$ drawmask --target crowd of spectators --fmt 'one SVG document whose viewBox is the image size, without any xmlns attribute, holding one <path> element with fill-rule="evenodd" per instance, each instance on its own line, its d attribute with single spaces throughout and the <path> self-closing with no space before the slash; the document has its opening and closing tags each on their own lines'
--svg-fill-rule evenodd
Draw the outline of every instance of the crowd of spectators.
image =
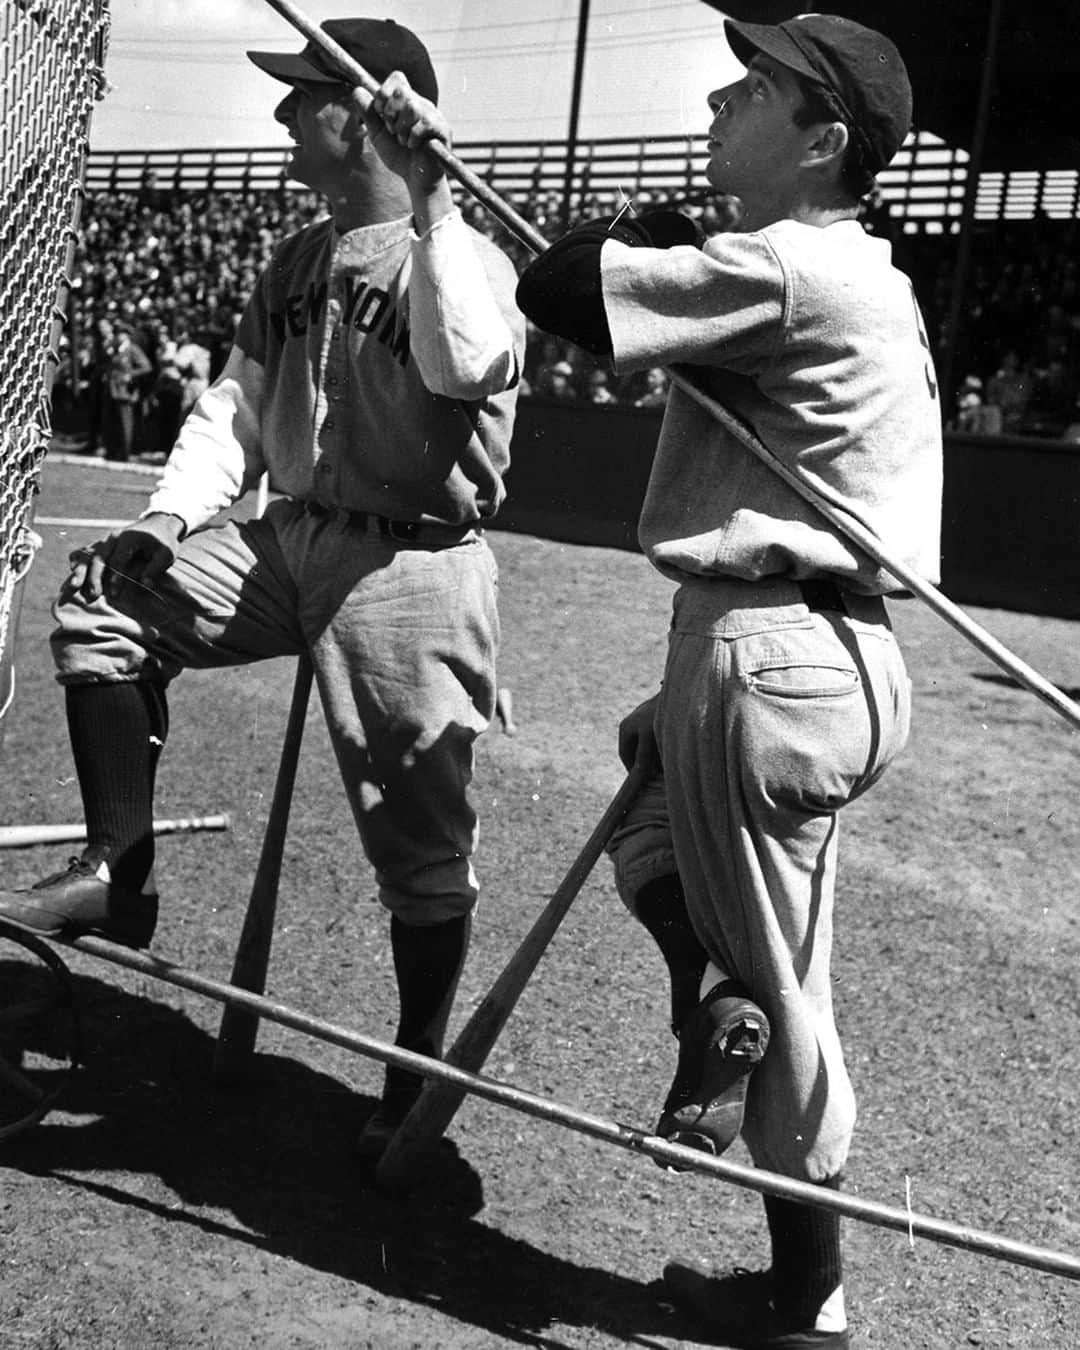
<svg viewBox="0 0 1080 1350">
<path fill-rule="evenodd" d="M 1020 435 L 1080 441 L 1080 233 L 1076 220 L 1057 220 L 1042 216 L 1031 221 L 977 222 L 970 236 L 970 272 L 958 321 L 950 422 L 955 429 L 974 433 Z M 960 241 L 955 235 L 942 237 L 903 236 L 898 245 L 901 264 L 911 277 L 929 326 L 931 340 L 936 352 L 945 351 Z"/>
<path fill-rule="evenodd" d="M 75 447 L 114 459 L 164 457 L 185 413 L 224 364 L 245 301 L 278 239 L 323 214 L 318 195 L 297 189 L 183 192 L 160 188 L 150 173 L 138 191 L 91 192 L 85 204 L 64 338 L 53 393 L 53 430 Z M 1044 220 L 978 226 L 971 241 L 971 274 L 953 364 L 958 387 L 945 392 L 948 424 L 963 431 L 1080 439 L 1080 256 L 1077 252 L 1077 223 Z M 523 387 L 526 396 L 645 408 L 660 407 L 666 399 L 668 379 L 659 368 L 621 377 L 608 364 L 530 327 Z M 878 195 L 865 203 L 863 228 L 891 239 L 900 264 L 912 277 L 936 356 L 945 351 L 957 261 L 957 235 L 905 234 Z M 555 239 L 565 228 L 559 194 L 533 193 L 512 205 L 546 237 Z M 471 224 L 495 237 L 520 268 L 530 252 L 481 206 L 469 200 L 462 207 Z M 681 208 L 696 217 L 705 236 L 730 227 L 729 202 L 714 196 Z M 593 195 L 580 206 L 579 219 L 613 215 L 627 206 L 622 196 Z M 636 213 L 677 204 L 643 192 L 632 200 Z"/>
<path fill-rule="evenodd" d="M 84 205 L 64 335 L 53 390 L 53 425 L 57 433 L 111 459 L 162 456 L 171 446 L 181 420 L 200 393 L 223 367 L 246 299 L 279 238 L 318 217 L 324 208 L 316 194 L 301 191 L 181 192 L 160 188 L 150 174 L 137 192 L 90 192 Z"/>
</svg>

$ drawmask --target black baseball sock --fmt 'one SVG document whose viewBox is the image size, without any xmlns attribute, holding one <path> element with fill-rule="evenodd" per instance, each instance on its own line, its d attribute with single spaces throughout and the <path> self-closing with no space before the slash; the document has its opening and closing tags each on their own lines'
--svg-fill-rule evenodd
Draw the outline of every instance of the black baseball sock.
<svg viewBox="0 0 1080 1350">
<path fill-rule="evenodd" d="M 153 797 L 157 764 L 168 733 L 168 710 L 164 684 L 159 680 L 66 686 L 66 707 L 70 740 L 82 796 L 87 832 L 87 849 L 98 853 L 108 865 L 115 885 L 126 890 L 140 890 L 154 862 Z"/>
<path fill-rule="evenodd" d="M 779 1315 L 794 1327 L 812 1327 L 824 1303 L 841 1284 L 843 1278 L 840 1239 L 840 1218 L 838 1214 L 767 1195 L 764 1201 L 771 1241 L 773 1302 Z M 822 1187 L 839 1191 L 842 1179 L 838 1176 L 821 1183 Z"/>
<path fill-rule="evenodd" d="M 466 915 L 430 926 L 406 925 L 396 917 L 391 918 L 391 944 L 400 1002 L 400 1013 L 395 1045 L 432 1057 L 441 1057 L 447 1024 L 467 951 L 471 932 L 471 916 Z M 423 1085 L 424 1077 L 390 1064 L 386 1069 L 383 1102 L 389 1114 L 400 1116 L 407 1112 Z"/>
<path fill-rule="evenodd" d="M 687 1016 L 699 1002 L 700 985 L 708 960 L 708 956 L 691 925 L 680 880 L 676 873 L 655 879 L 643 887 L 636 898 L 635 911 L 638 918 L 657 943 L 669 971 L 671 991 L 671 1015 L 672 1027 L 676 1034 Z"/>
</svg>

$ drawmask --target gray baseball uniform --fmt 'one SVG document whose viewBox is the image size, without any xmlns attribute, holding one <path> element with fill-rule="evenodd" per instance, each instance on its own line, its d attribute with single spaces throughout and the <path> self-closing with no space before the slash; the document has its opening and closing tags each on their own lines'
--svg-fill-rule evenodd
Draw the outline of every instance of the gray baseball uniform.
<svg viewBox="0 0 1080 1350">
<path fill-rule="evenodd" d="M 839 808 L 874 783 L 907 738 L 910 688 L 881 597 L 898 586 L 691 398 L 675 388 L 669 398 L 639 526 L 639 541 L 653 564 L 679 584 L 655 729 L 665 772 L 645 791 L 612 843 L 620 891 L 630 904 L 648 881 L 677 871 L 696 932 L 718 968 L 737 978 L 767 1013 L 774 1033 L 770 1049 L 750 1082 L 742 1133 L 759 1165 L 817 1181 L 841 1170 L 854 1126 L 854 1102 L 832 1014 L 829 974 Z M 925 331 L 908 279 L 891 265 L 889 247 L 847 220 L 820 229 L 787 218 L 758 231 L 713 236 L 702 249 L 635 247 L 600 228 L 565 237 L 525 274 L 517 294 L 528 315 L 551 331 L 605 337 L 620 371 L 685 363 L 691 376 L 753 427 L 772 452 L 877 535 L 888 550 L 932 580 L 937 578 L 941 483 L 940 409 Z M 596 267 L 600 283 L 594 299 L 582 299 L 581 277 Z"/>
<path fill-rule="evenodd" d="M 494 560 L 479 528 L 500 505 L 525 333 L 512 299 L 516 276 L 508 258 L 454 213 L 418 238 L 406 218 L 339 234 L 330 220 L 309 227 L 281 244 L 245 310 L 226 368 L 189 415 L 148 509 L 180 516 L 188 527 L 175 563 L 153 588 L 126 586 L 118 598 L 86 602 L 69 582 L 60 596 L 53 647 L 61 684 L 171 678 L 184 668 L 223 666 L 308 650 L 312 658 L 340 770 L 385 905 L 407 923 L 431 924 L 471 910 L 478 890 L 471 863 L 477 823 L 466 796 L 474 740 L 493 716 L 498 635 Z M 258 521 L 207 524 L 265 472 L 282 498 Z"/>
</svg>

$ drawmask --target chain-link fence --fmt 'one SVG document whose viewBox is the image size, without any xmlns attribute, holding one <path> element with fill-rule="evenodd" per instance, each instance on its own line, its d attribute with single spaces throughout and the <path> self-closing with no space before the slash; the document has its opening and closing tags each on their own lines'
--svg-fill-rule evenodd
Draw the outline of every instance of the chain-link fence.
<svg viewBox="0 0 1080 1350">
<path fill-rule="evenodd" d="M 49 399 L 56 366 L 81 204 L 91 109 L 105 90 L 104 67 L 109 25 L 108 0 L 5 0 L 0 10 L 0 727 L 14 696 L 13 642 L 17 618 L 17 584 L 31 563 L 36 541 L 31 527 L 33 499 L 50 435 Z"/>
</svg>

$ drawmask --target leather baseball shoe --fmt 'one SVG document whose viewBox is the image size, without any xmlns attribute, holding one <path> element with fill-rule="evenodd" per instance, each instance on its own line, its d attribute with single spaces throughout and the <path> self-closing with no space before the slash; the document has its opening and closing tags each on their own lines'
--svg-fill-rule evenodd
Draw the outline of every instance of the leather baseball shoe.
<svg viewBox="0 0 1080 1350">
<path fill-rule="evenodd" d="M 354 1151 L 358 1158 L 366 1161 L 377 1162 L 386 1150 L 404 1117 L 387 1111 L 383 1106 L 379 1106 L 367 1120 L 355 1142 Z"/>
<path fill-rule="evenodd" d="M 693 1324 L 716 1342 L 737 1350 L 850 1350 L 850 1335 L 847 1329 L 826 1331 L 799 1325 L 796 1319 L 785 1318 L 774 1305 L 770 1272 L 752 1272 L 740 1269 L 720 1278 L 703 1265 L 671 1262 L 662 1271 L 665 1293 Z"/>
<path fill-rule="evenodd" d="M 681 1027 L 677 1069 L 656 1131 L 663 1139 L 718 1156 L 728 1148 L 741 1131 L 749 1076 L 767 1051 L 770 1029 L 765 1013 L 734 980 L 725 980 L 715 986 L 688 1016 Z"/>
<path fill-rule="evenodd" d="M 141 894 L 120 888 L 111 882 L 108 866 L 88 849 L 80 858 L 70 858 L 67 869 L 45 878 L 26 890 L 0 890 L 0 916 L 46 936 L 72 936 L 94 934 L 126 946 L 141 948 L 148 946 L 156 926 L 159 898 L 153 893 Z"/>
</svg>

